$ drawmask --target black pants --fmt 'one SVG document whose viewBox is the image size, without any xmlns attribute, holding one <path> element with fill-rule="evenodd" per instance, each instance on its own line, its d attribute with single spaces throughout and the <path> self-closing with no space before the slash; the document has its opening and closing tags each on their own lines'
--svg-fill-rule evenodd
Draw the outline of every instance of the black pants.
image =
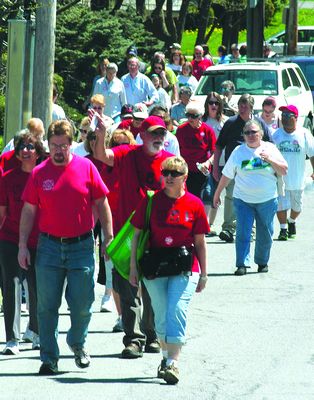
<svg viewBox="0 0 314 400">
<path fill-rule="evenodd" d="M 141 299 L 138 294 L 138 289 L 130 284 L 128 280 L 125 279 L 113 268 L 113 289 L 119 294 L 121 306 L 123 327 L 125 335 L 123 339 L 124 346 L 127 346 L 132 343 L 135 343 L 141 345 L 152 342 L 157 339 L 154 326 L 154 316 L 149 295 L 142 281 L 142 288 L 143 312 L 143 317 L 142 314 Z"/>
<path fill-rule="evenodd" d="M 27 271 L 23 271 L 19 266 L 17 257 L 18 253 L 18 245 L 11 242 L 0 240 L 0 263 L 2 280 L 3 296 L 3 306 L 6 335 L 6 341 L 20 339 L 20 323 L 21 309 L 22 283 L 23 275 L 25 276 L 27 281 L 29 294 L 29 313 L 30 317 L 29 328 L 34 332 L 38 334 L 37 309 L 36 279 L 34 266 L 36 253 L 35 250 L 30 250 L 31 258 L 31 265 L 29 266 Z"/>
<path fill-rule="evenodd" d="M 188 177 L 186 182 L 187 188 L 188 191 L 198 197 L 201 198 L 201 191 L 204 184 L 206 180 L 206 176 L 200 172 L 189 172 Z"/>
</svg>

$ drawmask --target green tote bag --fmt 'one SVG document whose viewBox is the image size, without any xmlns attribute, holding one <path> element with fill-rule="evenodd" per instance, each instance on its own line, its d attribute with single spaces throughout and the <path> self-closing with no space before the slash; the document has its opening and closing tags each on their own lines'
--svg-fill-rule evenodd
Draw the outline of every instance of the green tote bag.
<svg viewBox="0 0 314 400">
<path fill-rule="evenodd" d="M 112 261 L 116 270 L 117 270 L 122 277 L 128 280 L 129 278 L 130 266 L 131 250 L 131 246 L 135 228 L 131 223 L 131 219 L 135 212 L 134 210 L 128 219 L 112 241 L 107 248 L 107 253 Z M 148 202 L 146 211 L 145 222 L 145 227 L 142 231 L 139 240 L 137 250 L 137 260 L 139 260 L 143 255 L 146 249 L 149 237 L 149 223 L 152 205 L 152 200 L 154 193 L 153 191 L 148 191 L 147 194 L 148 198 Z"/>
</svg>

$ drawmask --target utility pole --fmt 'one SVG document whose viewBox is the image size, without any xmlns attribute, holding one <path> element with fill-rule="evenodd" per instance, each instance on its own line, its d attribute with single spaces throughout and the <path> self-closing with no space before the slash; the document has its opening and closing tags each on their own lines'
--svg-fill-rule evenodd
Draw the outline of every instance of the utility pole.
<svg viewBox="0 0 314 400">
<path fill-rule="evenodd" d="M 297 41 L 298 33 L 297 35 L 298 29 L 297 31 L 298 23 L 298 1 L 296 0 L 290 0 L 289 8 L 288 27 L 286 27 L 286 38 L 288 47 L 287 52 L 288 55 L 296 55 L 297 51 Z"/>
<path fill-rule="evenodd" d="M 264 28 L 265 22 L 265 0 L 247 0 L 247 54 L 248 58 L 262 58 L 263 56 Z"/>
<path fill-rule="evenodd" d="M 33 105 L 32 103 L 33 116 L 43 120 L 46 131 L 51 121 L 52 109 L 52 90 L 54 67 L 55 41 L 56 9 L 57 0 L 41 0 L 37 1 L 36 19 L 35 48 L 33 90 Z"/>
</svg>

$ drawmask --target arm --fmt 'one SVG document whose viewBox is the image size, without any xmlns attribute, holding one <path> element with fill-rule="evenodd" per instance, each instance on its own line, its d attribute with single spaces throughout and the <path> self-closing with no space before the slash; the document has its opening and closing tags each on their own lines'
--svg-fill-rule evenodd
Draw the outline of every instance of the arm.
<svg viewBox="0 0 314 400">
<path fill-rule="evenodd" d="M 214 150 L 213 168 L 213 175 L 214 179 L 218 182 L 220 178 L 219 163 L 220 158 L 222 153 L 222 149 L 218 146 L 216 144 L 215 152 Z"/>
<path fill-rule="evenodd" d="M 282 176 L 287 174 L 288 167 L 287 163 L 283 158 L 281 155 L 277 159 L 275 154 L 271 154 L 268 150 L 263 150 L 260 155 L 261 159 L 267 161 L 272 167 L 278 175 Z"/>
<path fill-rule="evenodd" d="M 29 203 L 25 202 L 22 210 L 20 222 L 19 242 L 18 260 L 20 267 L 27 270 L 30 263 L 30 255 L 29 251 L 27 247 L 27 242 L 33 226 L 37 210 L 37 206 Z"/>
<path fill-rule="evenodd" d="M 201 271 L 199 280 L 196 291 L 201 292 L 205 287 L 207 280 L 207 256 L 205 240 L 205 235 L 203 234 L 198 234 L 194 235 L 194 242 L 196 253 L 197 259 L 198 259 Z"/>
<path fill-rule="evenodd" d="M 213 200 L 213 204 L 214 208 L 217 208 L 221 203 L 220 196 L 223 189 L 228 186 L 229 183 L 231 179 L 222 174 L 222 175 L 217 188 L 215 192 Z"/>
<path fill-rule="evenodd" d="M 139 284 L 138 274 L 137 267 L 137 248 L 139 240 L 140 235 L 142 231 L 141 229 L 135 228 L 131 246 L 131 251 L 130 270 L 129 281 L 131 285 L 137 287 Z"/>
<path fill-rule="evenodd" d="M 102 197 L 102 198 L 95 200 L 95 205 L 97 209 L 98 214 L 100 223 L 104 234 L 104 241 L 102 245 L 102 254 L 105 255 L 107 261 L 109 259 L 105 251 L 108 246 L 113 239 L 112 216 L 110 208 L 107 197 Z"/>
<path fill-rule="evenodd" d="M 5 206 L 0 206 L 0 229 L 1 229 L 4 223 L 6 216 L 7 207 Z"/>
<path fill-rule="evenodd" d="M 114 166 L 114 154 L 112 150 L 111 149 L 107 149 L 105 145 L 106 125 L 106 121 L 97 113 L 94 110 L 90 109 L 89 112 L 89 119 L 91 120 L 96 113 L 98 120 L 97 127 L 95 132 L 96 134 L 96 138 L 95 149 L 94 153 L 95 158 L 101 161 L 110 166 Z"/>
<path fill-rule="evenodd" d="M 146 82 L 146 86 L 147 94 L 150 99 L 144 102 L 143 103 L 148 107 L 155 103 L 159 101 L 159 98 L 158 93 L 152 82 L 146 77 L 147 78 Z"/>
</svg>

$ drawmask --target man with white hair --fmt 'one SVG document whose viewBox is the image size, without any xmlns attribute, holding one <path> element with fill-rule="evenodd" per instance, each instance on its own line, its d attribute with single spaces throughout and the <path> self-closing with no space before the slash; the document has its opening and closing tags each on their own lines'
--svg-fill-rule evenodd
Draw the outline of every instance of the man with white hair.
<svg viewBox="0 0 314 400">
<path fill-rule="evenodd" d="M 213 66 L 213 62 L 210 59 L 204 58 L 204 51 L 202 46 L 198 45 L 194 47 L 194 58 L 191 62 L 193 69 L 192 74 L 197 80 L 201 80 L 200 79 L 203 74 L 203 73 L 208 67 Z"/>
<path fill-rule="evenodd" d="M 215 149 L 216 137 L 213 129 L 202 121 L 202 119 L 204 112 L 204 106 L 192 101 L 186 107 L 186 116 L 188 120 L 177 128 L 176 135 L 179 142 L 181 156 L 186 160 L 189 168 L 189 174 L 186 182 L 188 191 L 196 196 L 200 197 L 202 187 L 205 183 L 206 177 L 210 171 L 212 162 L 211 160 Z M 200 166 L 202 171 L 198 170 Z M 198 162 L 200 165 L 196 166 Z"/>
<path fill-rule="evenodd" d="M 133 57 L 128 60 L 128 67 L 129 73 L 123 76 L 122 76 L 121 80 L 123 83 L 126 93 L 127 103 L 134 105 L 138 103 L 144 103 L 148 107 L 159 100 L 158 92 L 149 78 L 143 74 L 139 72 L 139 60 L 135 57 Z"/>
<path fill-rule="evenodd" d="M 94 88 L 93 95 L 100 94 L 104 96 L 105 100 L 105 105 L 104 114 L 112 118 L 116 122 L 120 122 L 120 115 L 122 106 L 127 103 L 125 90 L 122 81 L 116 77 L 118 70 L 118 66 L 114 63 L 109 63 L 106 69 L 106 76 L 97 80 Z"/>
</svg>

